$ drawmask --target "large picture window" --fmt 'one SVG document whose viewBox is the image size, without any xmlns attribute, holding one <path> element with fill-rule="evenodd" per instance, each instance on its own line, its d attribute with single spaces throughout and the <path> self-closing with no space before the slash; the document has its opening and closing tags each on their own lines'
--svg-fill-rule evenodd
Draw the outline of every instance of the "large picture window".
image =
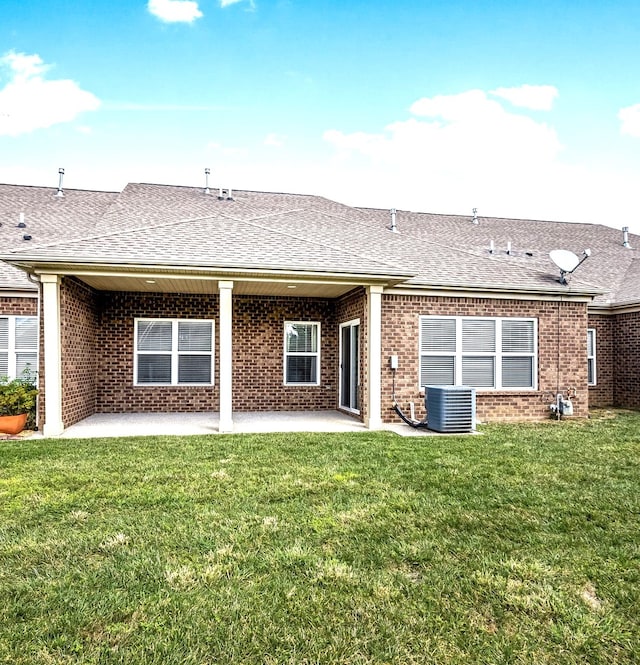
<svg viewBox="0 0 640 665">
<path fill-rule="evenodd" d="M 284 341 L 284 385 L 319 385 L 320 381 L 320 324 L 316 322 L 285 322 Z"/>
<path fill-rule="evenodd" d="M 134 369 L 136 385 L 213 385 L 214 349 L 214 322 L 210 320 L 138 319 L 135 322 L 135 352 Z"/>
<path fill-rule="evenodd" d="M 22 316 L 1 316 L 0 321 L 0 376 L 6 376 L 12 379 L 21 376 L 26 371 L 35 377 L 38 367 L 38 317 Z"/>
<path fill-rule="evenodd" d="M 587 330 L 587 359 L 588 381 L 588 385 L 596 385 L 597 381 L 596 368 L 596 330 L 592 328 Z"/>
<path fill-rule="evenodd" d="M 421 316 L 420 321 L 420 388 L 430 385 L 467 385 L 481 389 L 535 389 L 537 373 L 537 325 L 536 319 L 505 318 Z"/>
</svg>

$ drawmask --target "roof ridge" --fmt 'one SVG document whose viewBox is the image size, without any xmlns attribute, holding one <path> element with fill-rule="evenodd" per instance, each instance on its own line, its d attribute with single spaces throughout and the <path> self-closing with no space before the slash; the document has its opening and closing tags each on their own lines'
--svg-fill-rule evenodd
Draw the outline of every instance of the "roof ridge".
<svg viewBox="0 0 640 665">
<path fill-rule="evenodd" d="M 122 190 L 110 190 L 88 189 L 73 187 L 63 187 L 63 192 L 82 192 L 96 194 L 120 194 Z M 34 189 L 57 191 L 57 186 L 43 185 L 27 185 L 12 183 L 0 183 L 0 187 L 14 187 Z"/>
</svg>

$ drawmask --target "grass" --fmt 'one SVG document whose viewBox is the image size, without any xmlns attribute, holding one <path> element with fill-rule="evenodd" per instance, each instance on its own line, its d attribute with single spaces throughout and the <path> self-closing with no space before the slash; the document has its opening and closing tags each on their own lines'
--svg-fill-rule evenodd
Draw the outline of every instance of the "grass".
<svg viewBox="0 0 640 665">
<path fill-rule="evenodd" d="M 640 414 L 624 412 L 580 422 L 485 427 L 481 437 L 400 438 L 388 433 L 251 435 L 80 440 L 28 440 L 0 442 L 0 663 L 120 663 L 124 664 L 287 663 L 492 663 L 631 663 L 640 662 Z"/>
</svg>

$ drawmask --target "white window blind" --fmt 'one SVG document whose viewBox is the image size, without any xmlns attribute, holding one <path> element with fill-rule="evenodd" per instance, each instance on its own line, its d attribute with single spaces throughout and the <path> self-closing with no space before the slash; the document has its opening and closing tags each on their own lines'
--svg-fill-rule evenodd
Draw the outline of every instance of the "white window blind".
<svg viewBox="0 0 640 665">
<path fill-rule="evenodd" d="M 136 343 L 134 365 L 135 385 L 213 385 L 214 322 L 209 320 L 138 319 L 135 323 L 135 335 Z"/>
<path fill-rule="evenodd" d="M 319 385 L 320 381 L 320 324 L 316 322 L 285 322 L 284 347 L 284 385 Z"/>
<path fill-rule="evenodd" d="M 11 379 L 22 376 L 28 373 L 31 378 L 35 378 L 38 368 L 38 322 L 37 317 L 23 316 L 5 316 L 0 318 L 0 376 L 6 376 Z"/>
<path fill-rule="evenodd" d="M 449 317 L 421 316 L 420 321 L 420 386 L 433 385 L 466 385 L 487 389 L 532 389 L 536 388 L 537 346 L 537 323 L 535 319 L 527 319 L 488 317 Z"/>
</svg>

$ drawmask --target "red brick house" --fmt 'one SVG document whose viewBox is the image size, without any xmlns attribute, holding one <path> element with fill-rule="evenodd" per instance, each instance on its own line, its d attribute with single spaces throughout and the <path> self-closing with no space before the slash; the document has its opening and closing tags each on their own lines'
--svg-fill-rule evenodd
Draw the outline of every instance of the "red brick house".
<svg viewBox="0 0 640 665">
<path fill-rule="evenodd" d="M 545 419 L 557 393 L 571 394 L 576 416 L 587 416 L 589 405 L 640 406 L 636 353 L 640 340 L 640 273 L 636 259 L 637 235 L 624 246 L 622 231 L 598 225 L 423 214 L 354 208 L 314 196 L 136 184 L 115 193 L 0 185 L 1 257 L 0 361 L 10 375 L 39 360 L 41 392 L 40 420 L 46 435 L 54 435 L 94 413 L 218 411 L 221 431 L 232 431 L 234 411 L 343 410 L 375 429 L 398 418 L 391 408 L 393 388 L 400 405 L 415 404 L 417 417 L 423 416 L 425 384 L 474 384 L 480 421 Z M 548 253 L 557 248 L 592 254 L 563 285 Z M 390 369 L 390 356 L 397 356 L 398 370 Z"/>
</svg>

